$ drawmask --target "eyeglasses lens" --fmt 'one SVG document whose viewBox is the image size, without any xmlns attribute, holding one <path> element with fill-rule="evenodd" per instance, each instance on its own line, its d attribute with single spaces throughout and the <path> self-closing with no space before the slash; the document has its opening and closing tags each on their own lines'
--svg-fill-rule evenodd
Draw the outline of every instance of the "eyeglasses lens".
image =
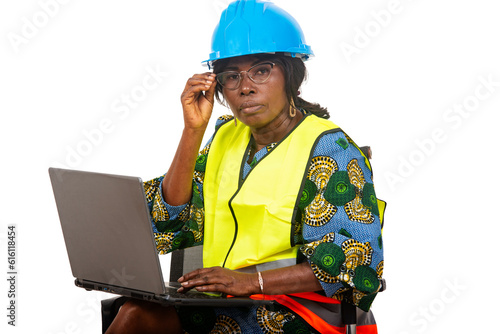
<svg viewBox="0 0 500 334">
<path fill-rule="evenodd" d="M 236 89 L 240 86 L 242 78 L 243 73 L 247 73 L 250 79 L 254 82 L 258 84 L 266 82 L 269 78 L 274 64 L 272 63 L 264 63 L 262 64 L 258 64 L 252 67 L 247 71 L 238 72 L 234 71 L 229 71 L 220 73 L 216 76 L 218 81 L 224 88 L 232 90 L 232 89 Z"/>
</svg>

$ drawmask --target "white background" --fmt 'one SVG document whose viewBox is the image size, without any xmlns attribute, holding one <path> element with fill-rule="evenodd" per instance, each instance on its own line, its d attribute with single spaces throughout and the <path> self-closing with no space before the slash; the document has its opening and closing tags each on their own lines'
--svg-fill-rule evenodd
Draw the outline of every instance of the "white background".
<svg viewBox="0 0 500 334">
<path fill-rule="evenodd" d="M 370 145 L 374 152 L 373 162 L 377 195 L 389 202 L 384 233 L 386 291 L 378 296 L 373 307 L 381 333 L 458 333 L 488 331 L 496 319 L 498 249 L 497 245 L 499 184 L 497 175 L 500 92 L 500 59 L 498 7 L 490 0 L 452 0 L 274 1 L 291 13 L 300 23 L 316 56 L 307 63 L 311 75 L 300 96 L 328 107 L 332 117 L 359 145 Z M 99 300 L 107 296 L 74 287 L 47 171 L 49 166 L 56 166 L 153 178 L 167 171 L 183 126 L 179 98 L 188 76 L 206 70 L 200 63 L 208 57 L 212 31 L 227 0 L 158 1 L 154 0 L 131 1 L 23 0 L 0 3 L 0 67 L 1 153 L 0 244 L 0 328 L 3 333 L 96 333 L 100 330 Z M 17 224 L 18 243 L 17 327 L 7 326 L 7 225 Z M 157 87 L 148 91 L 141 87 L 150 70 L 162 72 Z M 122 99 L 133 94 L 137 97 L 126 115 Z M 229 112 L 219 105 L 215 112 L 216 116 Z M 351 54 L 342 52 L 350 46 Z"/>
</svg>

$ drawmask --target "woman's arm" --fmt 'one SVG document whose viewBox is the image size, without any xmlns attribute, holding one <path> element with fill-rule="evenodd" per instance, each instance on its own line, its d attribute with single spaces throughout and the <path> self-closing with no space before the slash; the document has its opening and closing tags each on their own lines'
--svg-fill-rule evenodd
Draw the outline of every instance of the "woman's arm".
<svg viewBox="0 0 500 334">
<path fill-rule="evenodd" d="M 236 296 L 244 296 L 263 293 L 271 295 L 318 291 L 322 289 L 317 279 L 308 263 L 302 263 L 293 266 L 265 271 L 261 271 L 262 285 L 262 291 L 258 273 L 242 273 L 219 267 L 203 268 L 184 275 L 178 280 L 183 286 L 178 290 L 181 292 L 194 288 L 199 291 L 204 292 L 220 292 Z"/>
<path fill-rule="evenodd" d="M 181 96 L 184 120 L 184 129 L 177 150 L 170 167 L 163 180 L 162 188 L 164 200 L 171 205 L 181 205 L 190 201 L 192 189 L 192 178 L 195 164 L 198 153 L 204 134 L 212 113 L 213 108 L 216 83 L 214 74 L 208 72 L 203 74 L 198 74 L 189 79 Z"/>
<path fill-rule="evenodd" d="M 200 129 L 184 128 L 177 150 L 170 167 L 163 180 L 162 187 L 164 201 L 173 206 L 181 205 L 189 202 L 192 194 L 192 185 L 194 169 L 199 148 L 200 148 L 204 133 L 204 129 Z"/>
</svg>

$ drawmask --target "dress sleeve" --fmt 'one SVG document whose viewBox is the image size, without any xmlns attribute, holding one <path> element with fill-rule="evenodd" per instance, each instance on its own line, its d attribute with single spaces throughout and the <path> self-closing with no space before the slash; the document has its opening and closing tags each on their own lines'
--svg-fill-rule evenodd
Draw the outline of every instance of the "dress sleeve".
<svg viewBox="0 0 500 334">
<path fill-rule="evenodd" d="M 383 267 L 383 249 L 381 233 L 381 210 L 375 193 L 370 163 L 357 146 L 345 133 L 340 130 L 323 135 L 316 145 L 305 182 L 304 189 L 299 207 L 303 244 L 300 251 L 306 258 L 327 296 L 350 302 L 364 310 L 368 310 L 381 286 Z"/>
<path fill-rule="evenodd" d="M 179 249 L 203 244 L 203 226 L 204 222 L 203 197 L 203 185 L 205 168 L 210 147 L 213 136 L 199 153 L 196 162 L 192 185 L 193 189 L 191 200 L 187 203 L 177 206 L 171 206 L 163 199 L 162 183 L 164 176 L 153 179 L 144 183 L 144 188 L 148 205 L 150 211 L 152 224 L 157 250 L 161 255 Z M 226 122 L 233 118 L 229 116 L 221 116 L 216 123 L 216 129 Z"/>
<path fill-rule="evenodd" d="M 162 182 L 165 176 L 162 176 L 143 183 L 148 206 L 151 216 L 151 221 L 157 249 L 160 254 L 165 254 L 181 247 L 175 247 L 175 244 L 181 243 L 186 237 L 183 228 L 189 219 L 190 202 L 179 206 L 172 206 L 164 201 L 162 193 Z"/>
</svg>

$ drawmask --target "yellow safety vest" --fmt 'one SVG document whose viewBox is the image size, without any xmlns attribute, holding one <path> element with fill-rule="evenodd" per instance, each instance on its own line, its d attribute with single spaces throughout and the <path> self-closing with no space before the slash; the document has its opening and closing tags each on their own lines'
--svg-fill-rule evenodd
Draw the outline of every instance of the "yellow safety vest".
<svg viewBox="0 0 500 334">
<path fill-rule="evenodd" d="M 203 259 L 205 267 L 222 266 L 232 270 L 274 261 L 296 258 L 298 246 L 294 245 L 293 221 L 297 210 L 301 191 L 314 145 L 319 136 L 338 127 L 330 121 L 308 114 L 277 146 L 252 168 L 244 181 L 243 169 L 250 147 L 251 132 L 249 128 L 240 122 L 235 126 L 233 122 L 227 122 L 220 127 L 214 136 L 208 155 L 203 188 L 205 217 Z"/>
</svg>

